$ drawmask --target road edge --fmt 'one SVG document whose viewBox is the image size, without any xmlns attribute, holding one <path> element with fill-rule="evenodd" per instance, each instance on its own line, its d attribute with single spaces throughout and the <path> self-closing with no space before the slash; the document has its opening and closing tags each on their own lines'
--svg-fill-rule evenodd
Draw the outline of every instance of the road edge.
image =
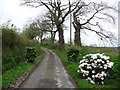
<svg viewBox="0 0 120 90">
<path fill-rule="evenodd" d="M 59 58 L 63 65 L 65 69 L 67 74 L 68 74 L 69 78 L 69 79 L 73 85 L 77 88 L 79 88 L 77 83 L 73 78 L 69 71 L 66 67 L 64 63 L 61 59 L 59 55 L 55 52 L 52 50 L 46 48 L 46 49 L 51 51 L 55 53 Z"/>
<path fill-rule="evenodd" d="M 45 53 L 39 62 L 31 69 L 28 73 L 21 76 L 19 77 L 21 78 L 19 78 L 15 81 L 19 80 L 19 82 L 16 82 L 13 86 L 12 84 L 10 88 L 15 88 L 13 89 L 19 88 L 22 83 L 33 73 L 31 72 L 35 72 L 34 71 L 38 66 L 38 64 L 39 66 L 45 56 L 47 54 L 43 51 Z"/>
</svg>

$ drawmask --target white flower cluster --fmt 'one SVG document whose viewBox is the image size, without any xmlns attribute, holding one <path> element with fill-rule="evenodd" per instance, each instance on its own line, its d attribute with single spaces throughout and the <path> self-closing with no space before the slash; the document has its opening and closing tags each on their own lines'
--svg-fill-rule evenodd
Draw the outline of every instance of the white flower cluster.
<svg viewBox="0 0 120 90">
<path fill-rule="evenodd" d="M 86 78 L 86 80 L 90 81 L 90 83 L 95 84 L 95 83 L 100 84 L 104 84 L 105 79 L 108 74 L 108 69 L 111 69 L 113 67 L 114 63 L 109 61 L 110 57 L 108 56 L 104 56 L 106 55 L 102 54 L 96 53 L 98 54 L 89 54 L 83 57 L 83 60 L 80 61 L 79 70 L 77 71 L 79 74 L 83 74 L 81 75 Z"/>
</svg>

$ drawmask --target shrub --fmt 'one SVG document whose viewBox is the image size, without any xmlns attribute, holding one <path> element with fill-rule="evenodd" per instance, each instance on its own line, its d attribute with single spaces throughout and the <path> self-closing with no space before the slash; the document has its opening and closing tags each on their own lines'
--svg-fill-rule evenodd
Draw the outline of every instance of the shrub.
<svg viewBox="0 0 120 90">
<path fill-rule="evenodd" d="M 10 63 L 3 64 L 2 67 L 2 73 L 3 73 L 8 70 L 16 66 L 17 65 L 13 57 L 10 57 L 9 60 Z"/>
<path fill-rule="evenodd" d="M 75 48 L 72 47 L 68 48 L 67 53 L 68 62 L 69 61 L 77 61 L 78 60 L 79 50 Z"/>
<path fill-rule="evenodd" d="M 8 70 L 12 68 L 12 67 L 11 63 L 7 63 L 7 64 L 2 65 L 2 73 L 3 73 Z"/>
<path fill-rule="evenodd" d="M 113 68 L 113 71 L 111 71 L 109 77 L 111 80 L 107 80 L 107 83 L 113 83 L 114 81 L 114 85 L 115 84 L 119 83 L 120 86 L 120 56 L 110 55 L 112 61 L 114 61 L 114 65 L 115 64 Z"/>
<path fill-rule="evenodd" d="M 28 47 L 27 46 L 26 51 L 25 59 L 29 62 L 33 63 L 35 61 L 36 57 L 36 48 L 34 47 Z"/>
<path fill-rule="evenodd" d="M 8 47 L 13 48 L 15 46 L 16 42 L 17 33 L 13 30 L 11 29 L 7 29 L 3 28 L 2 31 L 2 38 L 3 36 L 2 41 L 3 48 L 7 46 Z"/>
<path fill-rule="evenodd" d="M 23 33 L 18 33 L 17 34 L 16 29 L 10 28 L 4 28 L 0 27 L 0 28 L 2 31 L 2 65 L 3 63 L 2 68 L 2 73 L 4 73 L 9 70 L 16 67 L 18 65 L 23 62 L 24 62 L 25 56 L 26 45 L 27 46 L 31 47 L 33 46 L 37 48 L 37 52 L 36 52 L 39 56 L 41 52 L 39 48 L 38 50 L 39 46 L 37 47 L 35 46 L 40 44 L 34 40 L 31 40 L 24 36 Z"/>
<path fill-rule="evenodd" d="M 109 71 L 111 71 L 114 63 L 109 61 L 110 57 L 108 56 L 106 56 L 103 54 L 96 53 L 98 54 L 89 54 L 83 57 L 83 60 L 80 61 L 79 70 L 77 72 L 82 75 L 82 76 L 86 78 L 86 81 L 87 79 L 90 83 L 95 84 L 95 83 L 100 84 L 104 84 L 106 77 L 110 76 L 109 75 Z"/>
</svg>

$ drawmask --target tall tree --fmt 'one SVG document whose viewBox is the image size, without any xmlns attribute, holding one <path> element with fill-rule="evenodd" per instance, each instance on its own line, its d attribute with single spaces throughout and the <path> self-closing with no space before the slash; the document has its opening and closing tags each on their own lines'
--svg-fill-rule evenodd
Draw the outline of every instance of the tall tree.
<svg viewBox="0 0 120 90">
<path fill-rule="evenodd" d="M 47 12 L 44 16 L 44 20 L 46 23 L 46 25 L 48 28 L 47 32 L 49 32 L 51 37 L 51 43 L 54 44 L 56 34 L 58 31 L 56 27 L 55 23 L 52 17 L 52 14 L 49 12 Z"/>
<path fill-rule="evenodd" d="M 39 34 L 39 37 L 41 41 L 42 44 L 43 42 L 43 35 L 46 35 L 49 30 L 51 27 L 50 23 L 46 20 L 42 19 L 41 21 L 40 18 L 36 18 L 35 22 L 36 24 L 36 28 L 34 29 L 37 29 Z"/>
<path fill-rule="evenodd" d="M 45 23 L 46 21 L 46 26 L 48 26 L 49 27 L 47 31 L 48 32 L 50 33 L 51 37 L 51 43 L 53 44 L 54 43 L 56 34 L 58 31 L 56 27 L 55 22 L 54 22 L 52 14 L 49 12 L 47 12 L 44 16 L 44 18 L 43 16 Z M 66 30 L 67 26 L 66 28 L 65 24 L 62 24 L 62 29 L 65 30 Z"/>
<path fill-rule="evenodd" d="M 70 4 L 70 0 L 65 2 L 68 2 L 66 3 L 68 4 L 65 3 L 65 4 L 60 0 L 23 0 L 22 6 L 23 5 L 31 6 L 36 8 L 40 6 L 44 6 L 48 9 L 52 16 L 53 20 L 54 21 L 56 26 L 59 33 L 59 42 L 62 47 L 64 44 L 64 32 L 62 26 L 64 22 L 66 17 L 77 8 L 77 4 L 78 5 L 80 1 L 78 0 L 71 3 Z"/>
<path fill-rule="evenodd" d="M 110 41 L 111 44 L 114 44 L 114 42 L 116 39 L 116 38 L 111 32 L 104 29 L 105 28 L 101 26 L 100 22 L 104 22 L 104 21 L 115 23 L 115 18 L 109 13 L 106 11 L 117 11 L 112 7 L 111 7 L 106 4 L 101 2 L 102 3 L 89 2 L 91 3 L 87 4 L 84 2 L 82 0 L 76 9 L 73 13 L 73 25 L 75 29 L 75 37 L 74 41 L 75 45 L 82 46 L 81 39 L 81 30 L 86 30 L 84 31 L 88 30 L 93 32 L 97 34 L 100 38 L 100 39 L 108 42 Z M 93 29 L 96 28 L 95 30 Z"/>
<path fill-rule="evenodd" d="M 38 30 L 36 28 L 36 23 L 34 22 L 30 23 L 32 24 L 25 26 L 27 27 L 24 27 L 23 35 L 25 35 L 28 39 L 32 39 L 32 40 L 36 38 L 39 34 L 38 35 Z"/>
</svg>

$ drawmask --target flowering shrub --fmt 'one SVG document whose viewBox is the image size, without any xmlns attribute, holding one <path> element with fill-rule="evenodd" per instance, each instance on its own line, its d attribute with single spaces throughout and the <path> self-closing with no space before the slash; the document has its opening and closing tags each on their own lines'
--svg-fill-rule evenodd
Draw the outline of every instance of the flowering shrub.
<svg viewBox="0 0 120 90">
<path fill-rule="evenodd" d="M 106 55 L 102 54 L 96 53 L 98 54 L 89 54 L 83 57 L 83 60 L 80 61 L 79 70 L 77 72 L 82 75 L 82 76 L 86 78 L 86 81 L 87 79 L 90 83 L 95 84 L 95 83 L 100 84 L 104 84 L 104 82 L 109 73 L 108 71 L 112 68 L 114 63 L 109 61 L 110 57 L 108 56 L 104 56 Z"/>
<path fill-rule="evenodd" d="M 35 61 L 36 55 L 36 48 L 34 47 L 27 47 L 26 50 L 25 59 L 29 62 L 33 63 Z"/>
</svg>

